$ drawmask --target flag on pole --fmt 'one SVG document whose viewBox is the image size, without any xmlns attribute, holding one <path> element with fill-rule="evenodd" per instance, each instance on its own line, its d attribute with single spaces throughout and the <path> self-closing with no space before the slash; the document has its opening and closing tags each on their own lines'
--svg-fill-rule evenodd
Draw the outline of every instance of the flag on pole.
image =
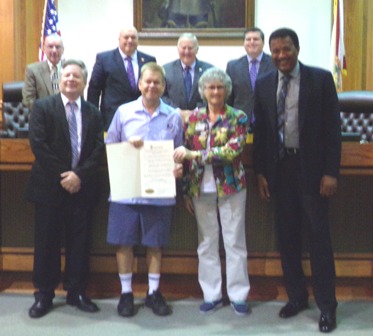
<svg viewBox="0 0 373 336">
<path fill-rule="evenodd" d="M 344 7 L 343 0 L 333 0 L 333 25 L 331 38 L 330 59 L 330 69 L 333 75 L 333 76 L 337 91 L 342 91 L 342 75 L 347 75 L 347 70 L 345 53 L 344 38 Z"/>
<path fill-rule="evenodd" d="M 44 10 L 43 15 L 42 27 L 41 32 L 41 36 L 39 48 L 39 61 L 44 61 L 45 59 L 44 50 L 43 52 L 44 46 L 44 41 L 47 36 L 53 34 L 58 33 L 56 34 L 61 35 L 60 31 L 58 28 L 58 17 L 56 8 L 54 2 L 54 0 L 45 0 Z"/>
</svg>

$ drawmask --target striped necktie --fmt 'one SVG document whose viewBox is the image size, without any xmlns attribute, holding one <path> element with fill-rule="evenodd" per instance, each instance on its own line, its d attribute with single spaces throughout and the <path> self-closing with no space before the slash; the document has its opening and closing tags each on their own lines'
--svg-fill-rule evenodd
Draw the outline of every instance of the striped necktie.
<svg viewBox="0 0 373 336">
<path fill-rule="evenodd" d="M 54 93 L 56 94 L 59 93 L 59 80 L 58 71 L 56 66 L 52 66 L 51 73 L 52 88 Z"/>
<path fill-rule="evenodd" d="M 282 84 L 277 99 L 277 121 L 278 137 L 279 141 L 278 144 L 278 148 L 279 158 L 282 159 L 285 154 L 284 138 L 285 110 L 285 104 L 286 98 L 288 91 L 288 85 L 291 78 L 291 76 L 289 75 L 284 75 L 282 78 Z"/>
<path fill-rule="evenodd" d="M 255 59 L 252 59 L 251 62 L 251 66 L 249 72 L 251 84 L 252 90 L 253 92 L 255 88 L 255 84 L 257 76 L 257 62 L 259 62 Z"/>
<path fill-rule="evenodd" d="M 69 112 L 68 119 L 70 138 L 71 143 L 72 163 L 71 163 L 73 170 L 78 165 L 79 157 L 79 149 L 77 124 L 76 115 L 76 111 L 75 107 L 77 107 L 75 102 L 71 102 L 67 103 L 68 108 Z"/>
</svg>

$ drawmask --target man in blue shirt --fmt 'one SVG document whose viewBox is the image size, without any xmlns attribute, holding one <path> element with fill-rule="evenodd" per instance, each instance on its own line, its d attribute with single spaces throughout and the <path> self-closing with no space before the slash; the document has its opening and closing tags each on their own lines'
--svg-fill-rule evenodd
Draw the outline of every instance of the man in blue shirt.
<svg viewBox="0 0 373 336">
<path fill-rule="evenodd" d="M 162 251 L 162 247 L 169 243 L 172 209 L 176 202 L 174 198 L 132 198 L 118 201 L 111 201 L 109 211 L 108 235 L 107 242 L 118 246 L 116 255 L 120 280 L 122 288 L 122 294 L 117 308 L 119 315 L 127 317 L 135 315 L 134 301 L 132 286 L 133 246 L 140 243 L 147 247 L 146 257 L 148 268 L 149 289 L 144 306 L 151 308 L 156 315 L 164 316 L 172 313 L 159 290 Z M 145 140 L 173 140 L 175 148 L 182 144 L 182 120 L 176 110 L 162 101 L 161 97 L 165 88 L 165 76 L 163 68 L 155 63 L 151 62 L 146 64 L 142 67 L 139 82 L 139 88 L 142 94 L 137 100 L 120 106 L 116 112 L 107 133 L 106 143 L 114 143 L 127 141 L 137 148 L 140 148 Z"/>
</svg>

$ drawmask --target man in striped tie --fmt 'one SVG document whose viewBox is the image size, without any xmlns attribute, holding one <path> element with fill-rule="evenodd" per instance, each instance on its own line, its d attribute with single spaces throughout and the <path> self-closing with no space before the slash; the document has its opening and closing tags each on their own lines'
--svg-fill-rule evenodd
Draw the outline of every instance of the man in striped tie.
<svg viewBox="0 0 373 336">
<path fill-rule="evenodd" d="M 88 281 L 89 269 L 89 247 L 92 212 L 98 195 L 96 174 L 103 151 L 103 124 L 100 111 L 94 106 L 83 99 L 82 95 L 87 82 L 87 70 L 83 62 L 76 60 L 67 60 L 62 67 L 60 83 L 61 93 L 37 100 L 33 104 L 29 122 L 30 128 L 29 138 L 35 161 L 26 190 L 26 198 L 35 204 L 35 242 L 33 280 L 36 289 L 35 302 L 29 310 L 29 317 L 40 318 L 49 312 L 53 307 L 54 292 L 60 281 L 61 275 L 61 243 L 63 234 L 65 239 L 65 258 L 66 264 L 63 282 L 63 287 L 67 292 L 66 303 L 75 307 L 84 312 L 93 313 L 100 309 L 87 297 L 85 292 Z"/>
<path fill-rule="evenodd" d="M 23 99 L 23 104 L 31 109 L 33 102 L 37 99 L 46 97 L 55 94 L 59 92 L 59 73 L 61 70 L 61 59 L 64 52 L 64 47 L 62 39 L 58 34 L 51 34 L 45 38 L 43 47 L 47 60 L 42 62 L 38 62 L 30 64 L 26 67 L 25 76 L 25 83 L 22 91 Z"/>
</svg>

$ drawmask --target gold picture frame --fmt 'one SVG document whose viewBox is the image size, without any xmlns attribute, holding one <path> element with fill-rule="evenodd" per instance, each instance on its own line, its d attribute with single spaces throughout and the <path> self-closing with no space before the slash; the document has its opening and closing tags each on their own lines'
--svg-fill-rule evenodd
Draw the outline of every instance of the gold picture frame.
<svg viewBox="0 0 373 336">
<path fill-rule="evenodd" d="M 255 0 L 152 0 L 133 0 L 134 12 L 134 24 L 138 31 L 141 38 L 157 39 L 174 38 L 187 31 L 196 34 L 198 38 L 206 38 L 210 39 L 229 38 L 235 39 L 242 38 L 245 29 L 254 25 L 254 8 Z"/>
</svg>

